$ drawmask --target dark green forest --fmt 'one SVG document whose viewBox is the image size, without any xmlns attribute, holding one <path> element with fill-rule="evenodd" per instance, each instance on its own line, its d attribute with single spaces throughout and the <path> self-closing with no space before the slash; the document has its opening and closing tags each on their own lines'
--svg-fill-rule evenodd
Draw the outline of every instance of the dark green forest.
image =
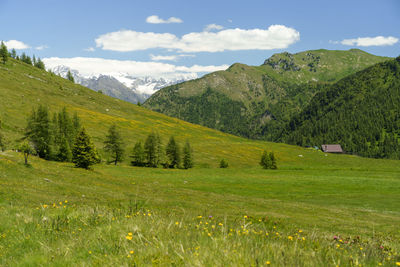
<svg viewBox="0 0 400 267">
<path fill-rule="evenodd" d="M 317 93 L 300 114 L 294 116 L 286 126 L 281 135 L 277 140 L 303 146 L 319 146 L 324 143 L 340 143 L 346 152 L 368 157 L 400 159 L 400 56 L 396 59 L 380 63 L 347 77 Z"/>
</svg>

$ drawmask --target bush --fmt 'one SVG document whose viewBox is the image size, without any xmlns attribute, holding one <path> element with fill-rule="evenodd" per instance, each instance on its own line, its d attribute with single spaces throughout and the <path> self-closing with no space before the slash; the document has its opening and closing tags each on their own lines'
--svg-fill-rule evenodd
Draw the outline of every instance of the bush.
<svg viewBox="0 0 400 267">
<path fill-rule="evenodd" d="M 228 162 L 224 159 L 223 158 L 220 162 L 219 167 L 222 168 L 227 168 L 229 166 Z"/>
</svg>

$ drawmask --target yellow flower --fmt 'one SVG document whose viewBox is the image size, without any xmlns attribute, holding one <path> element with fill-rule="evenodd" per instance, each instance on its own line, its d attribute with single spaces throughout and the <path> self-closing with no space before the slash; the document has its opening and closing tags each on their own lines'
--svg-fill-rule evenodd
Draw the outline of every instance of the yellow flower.
<svg viewBox="0 0 400 267">
<path fill-rule="evenodd" d="M 249 217 L 246 215 L 244 215 L 244 218 L 247 219 Z"/>
<path fill-rule="evenodd" d="M 293 237 L 292 236 L 288 236 L 288 239 L 292 241 L 293 239 Z"/>
<path fill-rule="evenodd" d="M 270 265 L 270 261 L 266 261 L 266 265 Z"/>
<path fill-rule="evenodd" d="M 207 235 L 211 237 L 211 233 L 207 233 L 209 234 Z"/>
<path fill-rule="evenodd" d="M 301 229 L 297 232 L 302 233 L 303 231 Z"/>
<path fill-rule="evenodd" d="M 133 239 L 133 235 L 130 231 L 126 237 L 127 240 L 132 240 Z"/>
<path fill-rule="evenodd" d="M 43 208 L 47 208 L 49 206 L 45 204 L 44 203 Z"/>
<path fill-rule="evenodd" d="M 176 225 L 179 225 L 179 222 L 175 222 Z"/>
<path fill-rule="evenodd" d="M 196 217 L 199 219 L 201 219 L 203 217 L 200 215 Z"/>
<path fill-rule="evenodd" d="M 63 202 L 68 203 L 68 201 L 66 200 Z"/>
<path fill-rule="evenodd" d="M 132 250 L 131 249 L 130 254 L 134 254 L 134 251 Z"/>
<path fill-rule="evenodd" d="M 302 240 L 305 241 L 305 237 L 302 237 Z"/>
<path fill-rule="evenodd" d="M 400 262 L 396 262 L 396 266 L 400 266 Z"/>
<path fill-rule="evenodd" d="M 217 224 L 220 226 L 223 226 L 223 224 L 221 223 Z"/>
</svg>

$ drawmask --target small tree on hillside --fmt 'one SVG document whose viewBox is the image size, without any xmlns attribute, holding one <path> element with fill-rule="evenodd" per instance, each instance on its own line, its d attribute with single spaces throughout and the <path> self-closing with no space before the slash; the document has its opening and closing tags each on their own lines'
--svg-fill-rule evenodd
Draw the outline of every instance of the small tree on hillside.
<svg viewBox="0 0 400 267">
<path fill-rule="evenodd" d="M 114 165 L 117 165 L 118 162 L 122 162 L 124 153 L 123 142 L 122 138 L 115 124 L 113 124 L 109 129 L 108 134 L 105 141 L 104 142 L 104 150 L 110 153 L 111 153 L 112 161 L 110 162 L 114 162 Z"/>
<path fill-rule="evenodd" d="M 150 133 L 146 139 L 144 146 L 144 150 L 146 165 L 149 167 L 156 167 L 158 166 L 157 161 L 158 163 L 157 154 L 157 138 L 155 133 L 153 132 L 151 133 Z"/>
<path fill-rule="evenodd" d="M 25 140 L 18 148 L 18 150 L 22 152 L 24 156 L 24 161 L 25 165 L 28 165 L 28 159 L 29 155 L 33 154 L 34 153 L 34 149 L 32 145 L 27 141 Z"/>
<path fill-rule="evenodd" d="M 219 167 L 222 168 L 228 168 L 229 164 L 228 163 L 225 159 L 222 159 L 220 162 Z"/>
<path fill-rule="evenodd" d="M 56 158 L 58 161 L 65 162 L 71 162 L 72 158 L 72 152 L 69 144 L 66 138 L 64 137 L 62 137 L 59 148 Z"/>
<path fill-rule="evenodd" d="M 173 136 L 171 136 L 166 148 L 166 150 L 167 166 L 170 168 L 179 168 L 181 159 L 180 156 L 180 150 L 178 145 L 175 140 Z"/>
<path fill-rule="evenodd" d="M 76 138 L 72 152 L 73 157 L 72 160 L 76 167 L 88 169 L 90 168 L 90 166 L 100 162 L 100 159 L 94 146 L 94 145 L 91 140 L 89 135 L 86 132 L 84 128 L 81 128 L 81 129 Z"/>
<path fill-rule="evenodd" d="M 193 163 L 192 150 L 190 145 L 188 141 L 186 141 L 183 151 L 183 167 L 186 169 L 192 168 L 193 167 Z"/>
<path fill-rule="evenodd" d="M 268 153 L 265 149 L 261 157 L 260 164 L 264 169 L 277 169 L 277 165 L 276 158 L 273 152 Z"/>
<path fill-rule="evenodd" d="M 17 57 L 17 54 L 15 49 L 13 48 L 11 51 L 10 56 L 14 59 L 18 58 Z"/>
<path fill-rule="evenodd" d="M 0 57 L 4 65 L 8 60 L 9 54 L 6 46 L 2 40 L 0 47 Z"/>
<path fill-rule="evenodd" d="M 71 72 L 69 71 L 71 70 L 68 70 L 67 77 L 68 80 L 74 83 L 74 81 L 75 83 L 74 78 Z"/>
<path fill-rule="evenodd" d="M 133 153 L 131 157 L 132 158 L 131 165 L 134 166 L 138 166 L 140 167 L 145 165 L 145 155 L 143 146 L 141 141 L 138 141 L 135 145 L 133 149 Z"/>
<path fill-rule="evenodd" d="M 0 149 L 1 151 L 5 151 L 6 147 L 6 142 L 3 134 L 2 133 L 1 131 L 0 134 Z"/>
</svg>

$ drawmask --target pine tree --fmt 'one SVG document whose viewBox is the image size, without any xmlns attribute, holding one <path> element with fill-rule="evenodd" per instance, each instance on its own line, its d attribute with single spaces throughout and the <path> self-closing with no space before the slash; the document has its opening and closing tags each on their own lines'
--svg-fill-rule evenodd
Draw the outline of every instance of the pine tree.
<svg viewBox="0 0 400 267">
<path fill-rule="evenodd" d="M 66 138 L 64 137 L 63 137 L 60 144 L 58 152 L 56 157 L 58 161 L 65 162 L 71 162 L 72 160 L 72 152 L 69 144 Z"/>
<path fill-rule="evenodd" d="M 171 136 L 166 148 L 166 150 L 167 166 L 170 168 L 179 168 L 181 159 L 180 158 L 180 150 L 178 145 L 176 142 L 174 137 L 172 136 Z"/>
<path fill-rule="evenodd" d="M 132 158 L 131 165 L 134 166 L 138 166 L 140 167 L 145 165 L 145 155 L 143 146 L 141 141 L 138 141 L 135 145 L 133 149 L 133 153 L 131 157 Z"/>
<path fill-rule="evenodd" d="M 187 140 L 184 147 L 183 152 L 183 167 L 186 169 L 192 168 L 193 167 L 193 163 L 192 152 L 191 147 L 188 140 Z"/>
<path fill-rule="evenodd" d="M 0 57 L 4 65 L 8 60 L 9 54 L 6 46 L 2 40 L 0 47 Z"/>
<path fill-rule="evenodd" d="M 68 70 L 67 77 L 68 80 L 74 83 L 74 81 L 75 83 L 74 78 L 71 72 L 69 71 L 71 70 Z"/>
<path fill-rule="evenodd" d="M 34 66 L 40 69 L 45 70 L 45 65 L 43 61 L 39 58 L 38 58 L 34 64 Z"/>
<path fill-rule="evenodd" d="M 269 169 L 271 166 L 271 160 L 270 156 L 266 150 L 264 150 L 262 156 L 261 155 L 260 165 L 265 169 Z"/>
<path fill-rule="evenodd" d="M 222 168 L 228 168 L 229 164 L 228 163 L 225 159 L 222 159 L 220 162 L 219 167 Z"/>
<path fill-rule="evenodd" d="M 104 150 L 111 153 L 112 161 L 110 162 L 114 162 L 114 165 L 117 165 L 118 162 L 122 162 L 124 153 L 123 142 L 122 138 L 115 124 L 113 124 L 109 129 L 108 134 L 105 141 L 104 142 Z"/>
<path fill-rule="evenodd" d="M 47 107 L 43 106 L 39 106 L 37 111 L 33 110 L 30 117 L 28 119 L 28 123 L 25 134 L 25 137 L 29 139 L 32 143 L 36 152 L 40 157 L 48 160 L 52 158 L 53 154 L 52 153 L 53 138 L 50 119 L 49 118 L 49 112 Z"/>
<path fill-rule="evenodd" d="M 86 132 L 84 128 L 81 128 L 81 129 L 77 136 L 73 147 L 72 154 L 72 162 L 75 163 L 75 166 L 81 168 L 89 169 L 91 165 L 93 165 L 100 162 L 100 159 L 94 146 L 89 135 Z"/>
<path fill-rule="evenodd" d="M 4 135 L 3 136 L 2 132 L 0 132 L 0 147 L 1 151 L 5 151 L 6 147 Z"/>
<path fill-rule="evenodd" d="M 17 59 L 17 54 L 15 49 L 13 48 L 11 51 L 10 55 L 13 59 Z"/>
<path fill-rule="evenodd" d="M 144 148 L 146 164 L 149 167 L 157 167 L 158 165 L 157 146 L 157 135 L 153 132 L 151 133 L 150 133 L 146 139 L 144 146 Z"/>
<path fill-rule="evenodd" d="M 270 164 L 270 169 L 275 169 L 279 168 L 277 166 L 277 162 L 276 158 L 274 154 L 274 152 L 270 152 L 269 154 L 270 162 L 271 166 Z"/>
</svg>

